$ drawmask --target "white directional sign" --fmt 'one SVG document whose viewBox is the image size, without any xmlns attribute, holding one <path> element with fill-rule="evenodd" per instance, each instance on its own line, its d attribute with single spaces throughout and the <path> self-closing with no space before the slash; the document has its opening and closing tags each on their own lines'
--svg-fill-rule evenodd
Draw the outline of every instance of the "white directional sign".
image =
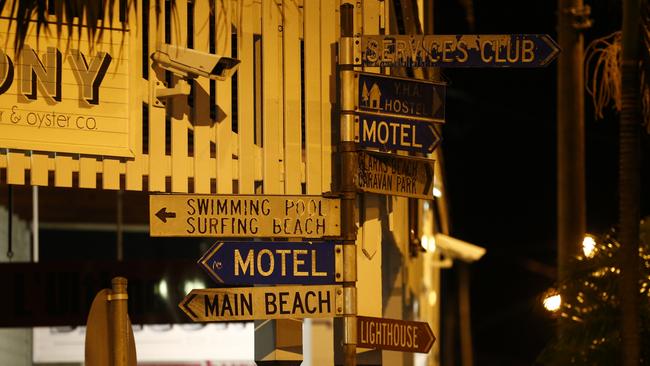
<svg viewBox="0 0 650 366">
<path fill-rule="evenodd" d="M 178 306 L 195 322 L 234 321 L 242 321 L 260 319 L 305 318 L 333 317 L 343 315 L 343 298 L 341 285 L 314 285 L 310 286 L 290 286 L 196 289 L 191 291 Z"/>
<path fill-rule="evenodd" d="M 318 196 L 228 195 L 150 195 L 150 236 L 178 236 L 187 237 L 191 236 L 212 237 L 275 237 L 320 238 L 340 235 L 340 200 Z"/>
</svg>

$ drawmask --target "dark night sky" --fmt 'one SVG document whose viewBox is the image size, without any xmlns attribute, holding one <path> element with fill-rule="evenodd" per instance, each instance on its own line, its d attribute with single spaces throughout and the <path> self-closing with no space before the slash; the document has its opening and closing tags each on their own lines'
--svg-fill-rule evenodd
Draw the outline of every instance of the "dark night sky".
<svg viewBox="0 0 650 366">
<path fill-rule="evenodd" d="M 443 148 L 453 236 L 488 248 L 486 256 L 472 266 L 472 325 L 476 365 L 531 365 L 553 333 L 553 322 L 540 306 L 540 295 L 554 283 L 551 278 L 530 270 L 529 262 L 534 261 L 554 269 L 556 253 L 556 156 L 556 64 L 538 69 L 447 69 L 442 72 L 448 82 L 447 121 L 443 129 Z M 474 0 L 476 25 L 473 33 L 468 27 L 463 9 L 457 0 L 436 0 L 436 34 L 489 34 L 544 33 L 556 38 L 556 1 Z M 602 233 L 617 222 L 617 177 L 618 139 L 615 114 L 610 112 L 605 120 L 594 121 L 591 101 L 586 99 L 586 138 L 587 224 L 589 233 Z M 586 32 L 586 41 L 607 35 L 620 25 L 620 1 L 599 1 L 591 3 L 594 27 Z M 453 269 L 444 275 L 449 281 L 454 275 Z"/>
</svg>

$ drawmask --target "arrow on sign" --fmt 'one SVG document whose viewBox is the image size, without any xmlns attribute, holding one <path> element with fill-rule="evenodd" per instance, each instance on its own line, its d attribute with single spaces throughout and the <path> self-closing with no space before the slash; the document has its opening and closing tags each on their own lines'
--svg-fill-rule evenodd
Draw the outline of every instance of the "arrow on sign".
<svg viewBox="0 0 650 366">
<path fill-rule="evenodd" d="M 261 242 L 232 241 L 228 242 L 217 242 L 199 259 L 198 264 L 219 284 L 324 284 L 335 284 L 335 272 L 336 262 L 335 245 L 332 241 L 310 242 Z"/>
<path fill-rule="evenodd" d="M 505 34 L 500 35 L 361 35 L 361 42 L 362 58 L 361 63 L 365 66 L 382 67 L 542 67 L 547 65 L 559 55 L 560 49 L 556 42 L 549 36 L 545 34 Z"/>
<path fill-rule="evenodd" d="M 150 198 L 149 211 L 150 236 L 197 237 L 242 237 L 247 238 L 256 237 L 309 238 L 336 237 L 340 235 L 340 199 L 311 195 L 295 195 L 291 196 L 271 195 L 209 195 L 197 194 L 187 195 L 151 194 Z"/>
<path fill-rule="evenodd" d="M 424 199 L 432 199 L 432 192 L 434 176 L 434 160 L 368 151 L 358 151 L 358 170 L 356 178 L 356 185 L 361 191 L 382 194 L 401 196 Z"/>
<path fill-rule="evenodd" d="M 393 319 L 357 316 L 357 347 L 407 352 L 428 353 L 436 339 L 428 323 L 424 322 L 409 321 Z"/>
<path fill-rule="evenodd" d="M 190 294 L 182 301 L 181 306 L 181 308 L 189 315 L 194 319 L 198 317 L 197 316 L 195 312 L 188 306 L 197 295 L 195 294 Z"/>
<path fill-rule="evenodd" d="M 445 123 L 445 106 L 446 84 L 416 79 L 410 79 L 378 74 L 358 72 L 354 75 L 358 80 L 356 87 L 357 100 L 355 102 L 355 110 L 363 113 L 398 117 L 440 123 Z"/>
<path fill-rule="evenodd" d="M 164 223 L 168 222 L 167 221 L 167 218 L 176 218 L 176 213 L 174 212 L 167 212 L 166 209 L 168 208 L 164 207 L 163 206 L 156 214 L 156 216 Z"/>
<path fill-rule="evenodd" d="M 232 321 L 241 321 L 261 319 L 316 318 L 341 316 L 343 311 L 343 289 L 341 285 L 305 285 L 301 286 L 284 286 L 260 287 L 193 289 L 178 306 L 195 322 Z"/>
<path fill-rule="evenodd" d="M 427 126 L 431 133 L 434 137 L 430 139 L 431 141 L 430 145 L 427 148 L 427 153 L 433 153 L 433 152 L 440 142 L 441 140 L 440 136 L 432 124 L 427 124 Z"/>
<path fill-rule="evenodd" d="M 433 193 L 433 186 L 435 174 L 435 169 L 433 164 L 431 164 L 425 169 L 426 173 L 426 180 L 425 187 L 427 187 L 429 192 Z"/>
<path fill-rule="evenodd" d="M 433 152 L 440 142 L 441 139 L 433 124 L 428 122 L 415 120 L 405 117 L 397 117 L 381 115 L 376 115 L 364 113 L 359 113 L 357 130 L 358 142 L 360 146 L 367 147 L 378 148 L 383 151 L 396 150 L 423 153 L 428 154 Z"/>
<path fill-rule="evenodd" d="M 548 47 L 545 52 L 548 52 L 547 57 L 542 59 L 539 63 L 540 66 L 545 66 L 553 60 L 559 55 L 560 51 L 559 45 L 547 34 L 544 34 L 539 36 L 540 39 L 545 42 Z M 538 46 L 543 49 L 542 45 Z"/>
</svg>

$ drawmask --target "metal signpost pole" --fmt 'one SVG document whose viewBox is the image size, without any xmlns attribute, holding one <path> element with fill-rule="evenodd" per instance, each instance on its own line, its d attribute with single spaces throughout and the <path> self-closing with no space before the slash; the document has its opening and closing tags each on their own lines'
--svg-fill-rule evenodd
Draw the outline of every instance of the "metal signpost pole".
<svg viewBox="0 0 650 366">
<path fill-rule="evenodd" d="M 112 279 L 112 292 L 108 295 L 108 299 L 111 305 L 112 312 L 111 316 L 112 322 L 113 356 L 113 365 L 118 366 L 124 366 L 128 365 L 129 356 L 128 349 L 128 344 L 129 330 L 127 323 L 127 279 L 122 277 L 116 277 Z"/>
<path fill-rule="evenodd" d="M 356 366 L 356 315 L 357 311 L 356 286 L 356 237 L 357 231 L 355 223 L 356 190 L 354 180 L 356 173 L 356 148 L 354 140 L 354 123 L 355 119 L 354 110 L 354 73 L 353 66 L 354 62 L 353 13 L 354 8 L 352 4 L 342 4 L 341 9 L 341 35 L 339 46 L 338 64 L 340 97 L 340 141 L 339 145 L 340 169 L 341 215 L 341 232 L 344 255 L 343 285 L 344 297 L 344 338 L 343 336 L 344 366 Z"/>
<path fill-rule="evenodd" d="M 579 253 L 582 240 L 586 230 L 585 217 L 584 121 L 584 92 L 583 53 L 584 45 L 582 23 L 578 22 L 580 14 L 589 15 L 581 0 L 561 0 L 557 3 L 559 7 L 558 26 L 558 41 L 563 50 L 558 59 L 558 91 L 557 96 L 558 110 L 557 115 L 558 137 L 558 268 L 560 281 L 566 279 L 568 264 L 573 257 Z"/>
<path fill-rule="evenodd" d="M 557 69 L 557 211 L 558 279 L 561 284 L 567 279 L 571 259 L 579 254 L 582 241 L 586 231 L 585 178 L 584 83 L 583 63 L 584 59 L 584 29 L 589 26 L 588 20 L 589 8 L 583 6 L 583 0 L 558 0 L 558 42 L 563 51 L 559 57 Z M 566 319 L 558 317 L 558 334 L 562 334 L 567 323 Z M 561 287 L 560 294 L 565 296 Z"/>
</svg>

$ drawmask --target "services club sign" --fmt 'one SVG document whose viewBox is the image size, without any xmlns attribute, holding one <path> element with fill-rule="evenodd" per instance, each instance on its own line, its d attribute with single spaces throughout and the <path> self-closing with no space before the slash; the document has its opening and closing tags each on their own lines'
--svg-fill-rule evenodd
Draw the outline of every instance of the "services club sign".
<svg viewBox="0 0 650 366">
<path fill-rule="evenodd" d="M 29 150 L 116 156 L 133 156 L 130 130 L 133 124 L 130 120 L 130 95 L 129 50 L 129 32 L 120 26 L 103 29 L 102 38 L 91 45 L 86 31 L 68 30 L 67 25 L 62 25 L 60 38 L 56 37 L 55 25 L 49 25 L 49 33 L 42 29 L 38 39 L 33 22 L 21 50 L 13 48 L 16 22 L 3 18 L 0 24 L 0 66 L 0 147 Z"/>
</svg>

